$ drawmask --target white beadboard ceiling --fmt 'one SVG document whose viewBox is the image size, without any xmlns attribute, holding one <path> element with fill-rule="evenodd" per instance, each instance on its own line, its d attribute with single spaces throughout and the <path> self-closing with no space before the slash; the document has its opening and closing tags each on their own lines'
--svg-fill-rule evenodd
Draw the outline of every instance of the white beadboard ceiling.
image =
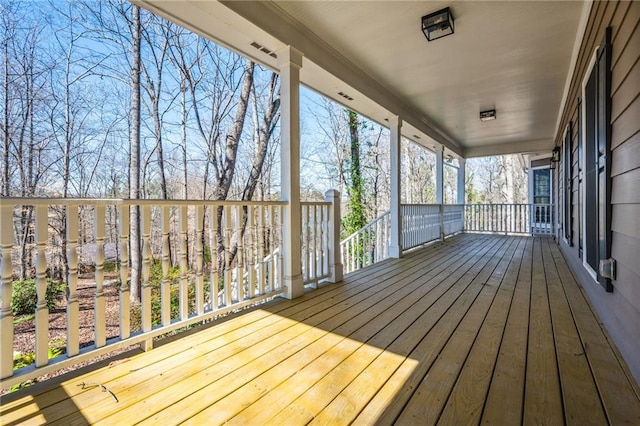
<svg viewBox="0 0 640 426">
<path fill-rule="evenodd" d="M 383 124 L 390 114 L 400 115 L 404 120 L 403 135 L 430 148 L 437 143 L 444 145 L 447 153 L 465 157 L 516 152 L 527 153 L 551 150 L 572 55 L 581 24 L 591 3 L 579 1 L 311 1 L 201 1 L 133 0 L 138 4 L 275 69 L 277 60 L 252 46 L 256 42 L 276 52 L 290 44 L 305 55 L 300 77 L 305 85 L 338 101 Z M 451 8 L 455 21 L 455 34 L 428 43 L 420 28 L 420 17 L 447 6 Z M 480 122 L 479 111 L 496 108 L 496 121 Z M 347 94 L 352 100 L 339 96 L 339 91 Z"/>
</svg>

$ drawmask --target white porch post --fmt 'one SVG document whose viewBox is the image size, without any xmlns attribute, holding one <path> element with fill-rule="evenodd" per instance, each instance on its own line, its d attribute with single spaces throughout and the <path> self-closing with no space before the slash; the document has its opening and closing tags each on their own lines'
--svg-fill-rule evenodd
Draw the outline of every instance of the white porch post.
<svg viewBox="0 0 640 426">
<path fill-rule="evenodd" d="M 443 171 L 444 164 L 443 161 L 443 155 L 444 147 L 441 145 L 437 145 L 435 150 L 436 152 L 436 202 L 439 206 L 440 226 L 440 240 L 444 242 L 444 206 L 443 208 L 444 200 Z"/>
<path fill-rule="evenodd" d="M 390 207 L 391 231 L 390 239 L 389 256 L 393 258 L 400 258 L 402 253 L 402 246 L 401 235 L 402 231 L 400 198 L 401 200 L 401 166 L 400 153 L 401 131 L 402 122 L 399 116 L 392 116 L 389 118 L 390 140 L 390 190 L 391 194 Z"/>
<path fill-rule="evenodd" d="M 435 149 L 436 157 L 436 204 L 444 204 L 443 177 L 443 169 L 444 165 L 443 160 L 443 155 L 444 147 L 441 145 L 437 145 Z"/>
<path fill-rule="evenodd" d="M 340 243 L 340 225 L 341 215 L 340 211 L 341 195 L 339 191 L 335 190 L 329 190 L 325 192 L 325 201 L 333 204 L 329 208 L 328 244 L 329 254 L 329 270 L 330 276 L 328 280 L 329 282 L 336 283 L 343 280 L 343 270 L 342 257 Z"/>
<path fill-rule="evenodd" d="M 290 46 L 278 52 L 278 66 L 280 70 L 281 84 L 281 200 L 289 202 L 283 210 L 283 283 L 287 290 L 284 296 L 290 299 L 298 297 L 304 293 L 301 263 L 301 243 L 300 238 L 301 230 L 300 177 L 299 93 L 299 71 L 302 66 L 302 53 Z"/>
<path fill-rule="evenodd" d="M 466 159 L 460 157 L 459 161 L 459 165 L 457 178 L 457 204 L 465 204 L 465 198 L 466 200 L 465 191 L 466 169 Z"/>
</svg>

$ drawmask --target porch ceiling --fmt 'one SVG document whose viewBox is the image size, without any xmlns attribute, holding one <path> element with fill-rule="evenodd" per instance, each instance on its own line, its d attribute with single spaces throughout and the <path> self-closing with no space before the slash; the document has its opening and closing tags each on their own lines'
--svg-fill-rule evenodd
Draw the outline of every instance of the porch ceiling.
<svg viewBox="0 0 640 426">
<path fill-rule="evenodd" d="M 304 84 L 383 124 L 390 113 L 400 115 L 404 119 L 403 135 L 429 148 L 438 143 L 445 146 L 447 153 L 467 157 L 516 152 L 520 153 L 546 151 L 552 148 L 564 90 L 581 21 L 590 3 L 579 1 L 451 1 L 447 3 L 436 1 L 275 1 L 271 2 L 227 1 L 223 2 L 134 0 L 138 4 L 225 45 L 270 67 L 276 68 L 276 59 L 250 46 L 253 41 L 275 52 L 289 44 L 306 55 L 300 78 Z M 428 43 L 420 30 L 420 16 L 450 5 L 455 21 L 455 35 Z M 479 111 L 496 108 L 498 120 L 482 123 L 479 119 Z M 354 100 L 344 100 L 337 92 L 347 93 Z"/>
</svg>

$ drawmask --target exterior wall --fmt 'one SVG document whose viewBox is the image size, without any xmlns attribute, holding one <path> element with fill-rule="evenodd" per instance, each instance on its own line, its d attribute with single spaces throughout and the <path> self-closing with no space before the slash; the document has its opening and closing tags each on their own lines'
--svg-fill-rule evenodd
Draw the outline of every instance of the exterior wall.
<svg viewBox="0 0 640 426">
<path fill-rule="evenodd" d="M 572 206 L 573 240 L 567 243 L 561 235 L 559 239 L 562 249 L 575 274 L 582 283 L 588 297 L 623 356 L 636 380 L 640 382 L 640 47 L 640 1 L 608 1 L 593 3 L 577 60 L 556 140 L 556 145 L 562 146 L 566 128 L 570 120 L 573 124 L 572 147 L 572 165 L 563 164 L 555 171 L 560 173 L 558 202 L 561 207 L 564 197 L 562 173 L 563 167 L 571 167 L 573 197 Z M 602 40 L 607 26 L 612 26 L 612 82 L 611 87 L 612 101 L 611 114 L 612 136 L 611 142 L 612 156 L 611 170 L 612 198 L 612 256 L 617 262 L 613 293 L 608 293 L 586 272 L 578 253 L 581 203 L 577 172 L 578 148 L 579 99 L 582 95 L 582 82 L 587 72 L 593 53 Z"/>
</svg>

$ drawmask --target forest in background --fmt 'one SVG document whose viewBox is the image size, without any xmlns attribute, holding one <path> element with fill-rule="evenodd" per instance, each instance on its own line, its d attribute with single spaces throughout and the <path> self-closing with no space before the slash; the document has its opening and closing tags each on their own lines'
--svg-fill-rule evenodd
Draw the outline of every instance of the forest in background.
<svg viewBox="0 0 640 426">
<path fill-rule="evenodd" d="M 0 192 L 1 196 L 237 200 L 279 200 L 279 78 L 278 74 L 125 1 L 34 1 L 6 0 L 0 4 L 0 48 L 2 52 L 0 101 Z M 337 189 L 344 195 L 343 223 L 345 236 L 386 211 L 389 206 L 389 130 L 306 88 L 301 89 L 301 165 L 302 199 L 320 200 L 327 189 Z M 466 202 L 508 203 L 526 201 L 526 177 L 515 156 L 467 160 Z M 435 154 L 404 138 L 402 142 L 402 203 L 435 203 Z M 23 247 L 20 277 L 27 278 L 32 272 L 27 246 L 33 245 L 33 209 L 28 207 L 18 212 L 15 238 Z M 132 282 L 139 282 L 140 249 L 139 210 L 131 209 L 131 244 Z M 444 170 L 445 203 L 456 202 L 457 160 L 447 159 Z M 66 265 L 64 212 L 57 212 L 62 264 Z M 66 277 L 65 266 L 58 273 Z"/>
<path fill-rule="evenodd" d="M 134 103 L 139 101 L 140 198 L 249 199 L 277 199 L 279 187 L 279 75 L 146 11 L 139 10 L 139 24 L 133 21 L 136 7 L 125 1 L 60 1 L 38 2 L 9 0 L 0 5 L 0 30 L 2 54 L 2 84 L 1 127 L 2 151 L 1 196 L 128 197 L 135 127 Z M 355 115 L 355 136 L 350 130 L 349 112 L 342 106 L 308 90 L 303 90 L 302 137 L 303 197 L 315 198 L 331 187 L 346 194 L 351 183 L 352 141 L 359 140 L 358 154 L 364 182 L 368 217 L 377 215 L 388 207 L 388 129 Z M 468 202 L 519 202 L 526 198 L 526 186 L 515 156 L 472 159 L 467 162 Z M 403 203 L 429 203 L 435 201 L 434 155 L 416 144 L 403 139 Z M 448 203 L 455 201 L 455 159 L 445 169 L 445 197 Z M 139 39 L 140 63 L 135 64 L 134 42 Z"/>
</svg>

